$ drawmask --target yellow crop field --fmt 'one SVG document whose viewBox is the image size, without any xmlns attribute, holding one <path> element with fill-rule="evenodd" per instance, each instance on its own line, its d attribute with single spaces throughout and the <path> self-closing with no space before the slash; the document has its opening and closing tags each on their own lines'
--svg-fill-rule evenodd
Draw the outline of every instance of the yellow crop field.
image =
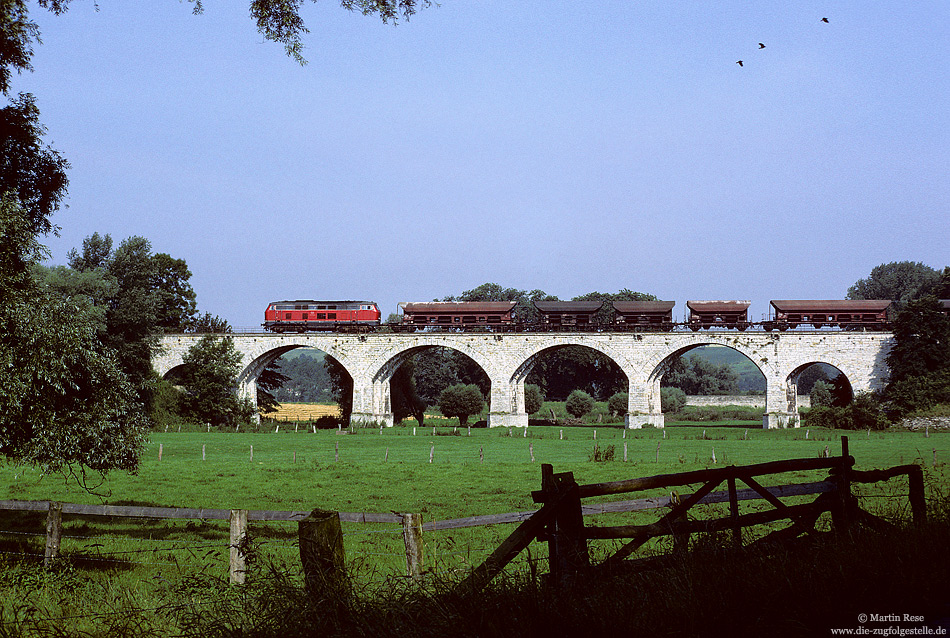
<svg viewBox="0 0 950 638">
<path fill-rule="evenodd" d="M 338 405 L 332 404 L 296 403 L 281 403 L 276 413 L 269 414 L 268 417 L 279 421 L 306 421 L 315 420 L 323 416 L 340 417 L 340 410 Z"/>
</svg>

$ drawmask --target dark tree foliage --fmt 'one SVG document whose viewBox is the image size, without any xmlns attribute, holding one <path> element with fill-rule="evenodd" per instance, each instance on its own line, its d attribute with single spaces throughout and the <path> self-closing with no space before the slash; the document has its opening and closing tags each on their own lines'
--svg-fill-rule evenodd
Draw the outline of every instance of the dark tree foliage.
<svg viewBox="0 0 950 638">
<path fill-rule="evenodd" d="M 663 376 L 661 384 L 666 387 L 675 387 L 681 389 L 686 395 L 726 395 L 738 393 L 738 376 L 727 364 L 717 365 L 695 355 L 691 355 L 687 357 L 678 357 L 671 365 L 667 373 Z"/>
<path fill-rule="evenodd" d="M 831 378 L 828 372 L 829 370 L 833 371 L 834 368 L 825 364 L 816 363 L 809 366 L 802 371 L 798 378 L 796 383 L 798 395 L 809 395 L 817 382 L 822 381 L 827 381 Z"/>
<path fill-rule="evenodd" d="M 472 384 L 457 384 L 445 388 L 440 395 L 438 403 L 440 409 L 445 416 L 459 418 L 460 426 L 465 427 L 469 416 L 480 413 L 483 409 L 485 404 L 483 396 L 478 387 Z"/>
<path fill-rule="evenodd" d="M 844 374 L 839 374 L 832 379 L 830 392 L 831 396 L 831 403 L 832 407 L 844 407 L 850 404 L 855 396 L 850 382 Z"/>
<path fill-rule="evenodd" d="M 833 398 L 831 393 L 832 385 L 826 381 L 820 380 L 815 382 L 809 394 L 811 408 L 822 407 L 827 407 L 831 406 L 833 402 Z"/>
<path fill-rule="evenodd" d="M 395 421 L 399 422 L 410 416 L 414 417 L 420 426 L 424 424 L 426 403 L 419 395 L 416 389 L 414 374 L 414 363 L 411 357 L 397 369 L 391 381 L 391 405 Z"/>
<path fill-rule="evenodd" d="M 893 324 L 895 343 L 887 357 L 890 374 L 889 382 L 885 392 L 890 410 L 896 418 L 909 412 L 924 410 L 941 403 L 950 403 L 950 317 L 943 313 L 939 301 L 934 297 L 929 296 L 909 303 L 897 316 Z"/>
<path fill-rule="evenodd" d="M 0 111 L 0 193 L 13 193 L 24 217 L 26 228 L 35 235 L 45 235 L 56 230 L 50 218 L 59 207 L 66 194 L 68 162 L 42 140 L 46 130 L 39 121 L 39 113 L 32 95 L 22 93 Z M 0 0 L 0 8 L 2 3 L 10 0 Z"/>
<path fill-rule="evenodd" d="M 196 294 L 188 281 L 192 275 L 184 259 L 176 259 L 165 253 L 159 253 L 152 256 L 152 285 L 157 297 L 156 328 L 164 332 L 171 333 L 184 332 L 194 322 L 197 311 L 196 302 Z"/>
<path fill-rule="evenodd" d="M 194 317 L 184 331 L 198 334 L 209 333 L 232 333 L 232 329 L 229 323 L 225 319 L 207 312 L 202 315 Z"/>
<path fill-rule="evenodd" d="M 0 93 L 6 94 L 9 90 L 13 70 L 20 72 L 33 70 L 30 62 L 33 52 L 31 43 L 39 41 L 39 31 L 37 25 L 29 19 L 28 10 L 25 0 L 0 0 Z"/>
<path fill-rule="evenodd" d="M 672 387 L 665 387 L 661 389 L 661 411 L 664 413 L 675 413 L 680 411 L 686 404 L 686 394 L 678 388 Z"/>
<path fill-rule="evenodd" d="M 113 240 L 109 234 L 103 235 L 95 232 L 83 240 L 81 253 L 75 248 L 70 249 L 67 255 L 69 266 L 78 271 L 85 272 L 99 269 L 106 270 L 111 259 L 113 246 Z"/>
<path fill-rule="evenodd" d="M 887 299 L 903 303 L 928 294 L 940 278 L 940 273 L 925 264 L 918 262 L 903 261 L 886 263 L 873 268 L 869 276 L 856 282 L 847 292 L 847 299 Z"/>
<path fill-rule="evenodd" d="M 619 392 L 612 395 L 608 400 L 608 409 L 611 415 L 615 416 L 626 415 L 628 408 L 628 393 L 624 392 Z"/>
<path fill-rule="evenodd" d="M 887 357 L 887 363 L 890 370 L 890 381 L 895 382 L 936 372 L 950 366 L 950 317 L 943 313 L 938 300 L 934 296 L 908 302 L 905 308 L 898 314 L 893 323 L 895 343 Z"/>
<path fill-rule="evenodd" d="M 332 399 L 338 404 L 341 412 L 342 423 L 348 423 L 352 414 L 353 402 L 353 381 L 351 376 L 346 370 L 337 360 L 330 356 L 325 356 L 323 361 L 330 383 L 330 391 Z"/>
<path fill-rule="evenodd" d="M 4 21 L 0 34 L 0 62 L 4 71 L 0 75 L 0 90 L 6 91 L 9 83 L 11 68 L 18 71 L 31 70 L 32 42 L 39 42 L 39 32 L 37 26 L 29 20 L 26 0 L 0 0 L 0 16 Z M 304 47 L 301 37 L 309 32 L 300 14 L 305 0 L 251 0 L 249 4 L 250 15 L 262 36 L 266 39 L 283 45 L 288 55 L 302 64 L 306 62 L 302 54 Z M 420 8 L 430 6 L 430 0 L 341 0 L 341 7 L 364 14 L 377 16 L 385 23 L 396 23 L 401 18 L 407 20 Z M 67 10 L 72 0 L 38 0 L 38 5 L 58 15 Z M 195 15 L 204 12 L 203 0 L 191 0 Z"/>
<path fill-rule="evenodd" d="M 612 306 L 612 301 L 658 301 L 657 297 L 650 294 L 637 292 L 627 289 L 623 289 L 616 293 L 607 293 L 593 292 L 578 296 L 573 298 L 572 301 L 600 301 L 605 304 L 598 310 L 595 320 L 602 324 L 611 325 L 615 322 L 616 312 Z"/>
<path fill-rule="evenodd" d="M 146 437 L 146 421 L 136 401 L 134 391 L 117 364 L 113 353 L 97 339 L 102 317 L 90 312 L 91 304 L 61 296 L 56 288 L 48 287 L 34 277 L 37 260 L 45 253 L 29 224 L 29 217 L 9 193 L 0 203 L 0 296 L 5 301 L 0 306 L 0 421 L 0 454 L 17 461 L 40 466 L 49 472 L 70 472 L 83 478 L 86 468 L 104 473 L 111 469 L 136 470 Z"/>
<path fill-rule="evenodd" d="M 256 396 L 258 409 L 263 414 L 267 414 L 276 412 L 279 405 L 274 393 L 290 378 L 280 372 L 280 368 L 279 359 L 275 359 L 261 372 L 256 381 Z"/>
<path fill-rule="evenodd" d="M 887 428 L 890 424 L 883 412 L 878 398 L 872 394 L 858 394 L 851 403 L 845 406 L 819 406 L 811 408 L 807 415 L 808 426 L 836 429 L 859 430 L 882 430 Z"/>
<path fill-rule="evenodd" d="M 485 283 L 471 290 L 465 291 L 457 296 L 446 296 L 441 301 L 474 302 L 478 301 L 485 302 L 495 302 L 512 301 L 517 302 L 513 312 L 517 322 L 528 323 L 538 321 L 539 313 L 534 305 L 534 301 L 557 301 L 557 296 L 547 295 L 544 291 L 538 290 L 526 291 L 513 288 L 506 288 L 494 283 Z"/>
<path fill-rule="evenodd" d="M 195 294 L 188 280 L 192 276 L 184 260 L 174 258 L 164 253 L 153 254 L 148 240 L 142 237 L 128 237 L 113 252 L 111 235 L 95 233 L 84 239 L 81 252 L 73 248 L 68 255 L 70 266 L 82 273 L 100 273 L 112 283 L 108 297 L 96 301 L 104 306 L 106 315 L 106 327 L 103 341 L 116 351 L 123 369 L 140 392 L 143 400 L 147 400 L 150 392 L 148 381 L 153 351 L 157 345 L 156 332 L 181 332 L 194 327 L 196 320 Z M 209 318 L 206 324 L 215 323 Z"/>
<path fill-rule="evenodd" d="M 485 396 L 490 393 L 490 381 L 484 371 L 469 357 L 457 351 L 446 348 L 429 348 L 413 355 L 414 376 L 417 394 L 428 405 L 436 404 L 442 391 L 449 386 L 459 384 L 466 385 L 475 384 Z"/>
<path fill-rule="evenodd" d="M 580 389 L 600 400 L 605 400 L 611 395 L 628 387 L 628 381 L 625 374 L 613 360 L 594 350 L 583 346 L 567 346 L 551 350 L 539 356 L 537 361 L 527 378 L 528 382 L 538 385 L 546 396 L 554 400 L 566 398 L 574 389 Z"/>
<path fill-rule="evenodd" d="M 186 416 L 200 423 L 209 423 L 215 426 L 233 426 L 248 419 L 254 411 L 248 400 L 242 401 L 236 396 L 237 376 L 241 368 L 241 354 L 236 351 L 231 338 L 206 335 L 190 348 L 183 358 L 181 381 L 185 394 L 182 398 L 182 408 Z"/>
<path fill-rule="evenodd" d="M 334 400 L 332 391 L 333 385 L 327 368 L 324 364 L 324 356 L 322 352 L 315 356 L 308 354 L 302 354 L 293 358 L 283 357 L 279 359 L 279 371 L 288 378 L 274 393 L 276 399 L 280 402 L 328 402 Z"/>
<path fill-rule="evenodd" d="M 531 384 L 526 384 L 524 389 L 525 399 L 525 410 L 527 414 L 534 414 L 541 410 L 544 399 L 540 389 L 537 385 Z"/>
<path fill-rule="evenodd" d="M 946 300 L 950 299 L 950 266 L 946 266 L 940 275 L 940 276 L 931 289 L 930 294 L 940 300 Z"/>
</svg>

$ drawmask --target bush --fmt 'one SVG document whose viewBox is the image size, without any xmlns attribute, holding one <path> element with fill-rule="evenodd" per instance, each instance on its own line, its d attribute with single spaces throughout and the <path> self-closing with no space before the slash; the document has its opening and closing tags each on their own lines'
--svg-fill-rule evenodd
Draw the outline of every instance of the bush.
<svg viewBox="0 0 950 638">
<path fill-rule="evenodd" d="M 810 404 L 812 408 L 819 407 L 824 407 L 831 406 L 833 401 L 833 397 L 831 392 L 832 388 L 831 384 L 822 380 L 815 382 L 809 395 L 810 399 Z"/>
<path fill-rule="evenodd" d="M 672 387 L 661 387 L 661 409 L 663 413 L 672 413 L 679 412 L 686 404 L 686 395 L 684 391 L 678 388 Z"/>
<path fill-rule="evenodd" d="M 615 416 L 626 415 L 628 410 L 628 393 L 619 392 L 611 396 L 608 401 L 608 409 L 610 414 Z"/>
<path fill-rule="evenodd" d="M 534 414 L 541 410 L 543 403 L 543 398 L 539 386 L 532 384 L 525 384 L 525 409 L 527 414 Z"/>
<path fill-rule="evenodd" d="M 874 394 L 859 394 L 852 403 L 845 407 L 825 406 L 820 405 L 809 410 L 806 417 L 808 425 L 814 427 L 824 427 L 834 429 L 857 430 L 879 430 L 886 429 L 890 424 L 883 412 L 879 401 Z"/>
<path fill-rule="evenodd" d="M 480 413 L 484 407 L 484 399 L 478 387 L 473 384 L 466 385 L 462 384 L 457 384 L 445 388 L 439 396 L 439 406 L 442 414 L 448 417 L 458 417 L 460 426 L 464 427 L 467 423 L 467 419 L 471 415 Z"/>
<path fill-rule="evenodd" d="M 568 397 L 565 406 L 566 411 L 576 418 L 580 418 L 591 412 L 594 406 L 594 401 L 592 397 L 584 391 L 574 389 Z"/>
</svg>

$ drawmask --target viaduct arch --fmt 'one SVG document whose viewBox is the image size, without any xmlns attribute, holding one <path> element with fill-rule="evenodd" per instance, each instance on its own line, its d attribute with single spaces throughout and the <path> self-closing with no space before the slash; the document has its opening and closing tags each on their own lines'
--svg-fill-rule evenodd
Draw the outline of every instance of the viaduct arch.
<svg viewBox="0 0 950 638">
<path fill-rule="evenodd" d="M 542 354 L 552 349 L 572 345 L 588 347 L 614 360 L 628 379 L 628 407 L 624 425 L 629 428 L 665 426 L 660 404 L 660 382 L 675 356 L 701 345 L 728 346 L 749 358 L 766 378 L 766 413 L 762 421 L 765 428 L 797 426 L 797 380 L 803 369 L 814 363 L 828 363 L 846 375 L 855 392 L 881 390 L 888 374 L 885 358 L 894 341 L 891 333 L 815 331 L 811 332 L 719 332 L 613 333 L 380 333 L 352 335 L 315 333 L 298 335 L 256 334 L 228 334 L 243 357 L 238 392 L 244 396 L 256 397 L 256 380 L 265 367 L 282 354 L 299 347 L 318 348 L 337 360 L 353 379 L 353 421 L 393 424 L 389 382 L 400 365 L 413 353 L 429 347 L 447 347 L 467 355 L 483 369 L 491 382 L 488 423 L 490 427 L 527 427 L 524 398 L 524 381 Z M 159 353 L 153 357 L 153 366 L 163 378 L 182 364 L 182 357 L 203 335 L 164 335 Z"/>
</svg>

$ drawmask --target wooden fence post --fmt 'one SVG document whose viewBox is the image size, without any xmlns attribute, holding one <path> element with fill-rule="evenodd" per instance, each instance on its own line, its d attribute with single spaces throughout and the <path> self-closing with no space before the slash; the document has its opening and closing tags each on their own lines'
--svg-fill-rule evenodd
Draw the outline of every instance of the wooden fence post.
<svg viewBox="0 0 950 638">
<path fill-rule="evenodd" d="M 421 580 L 423 568 L 423 543 L 422 541 L 423 523 L 421 514 L 406 513 L 401 515 L 403 516 L 403 537 L 405 545 L 407 572 L 407 577 L 416 581 Z"/>
<path fill-rule="evenodd" d="M 927 518 L 923 476 L 923 472 L 921 466 L 913 466 L 908 470 L 909 488 L 909 497 L 914 523 L 917 525 L 922 525 L 926 523 Z"/>
<path fill-rule="evenodd" d="M 736 485 L 736 480 L 734 476 L 729 476 L 727 482 L 730 510 L 730 516 L 733 535 L 733 544 L 737 549 L 741 549 L 742 545 L 741 525 L 739 523 L 739 516 L 738 499 Z"/>
<path fill-rule="evenodd" d="M 543 502 L 548 503 L 557 499 L 561 501 L 551 523 L 546 526 L 545 537 L 548 541 L 549 551 L 550 576 L 552 584 L 557 586 L 568 585 L 582 572 L 590 567 L 590 562 L 586 539 L 584 535 L 584 526 L 579 489 L 571 471 L 554 475 L 552 464 L 542 464 L 542 485 L 541 489 Z"/>
<path fill-rule="evenodd" d="M 246 579 L 246 561 L 244 551 L 247 538 L 247 518 L 248 510 L 237 509 L 239 510 L 231 510 L 229 519 L 230 525 L 229 566 L 229 580 L 231 584 L 244 584 Z"/>
<path fill-rule="evenodd" d="M 850 526 L 851 518 L 851 505 L 852 497 L 851 493 L 849 441 L 847 436 L 841 436 L 842 452 L 841 456 L 842 462 L 836 469 L 837 495 L 836 506 L 832 512 L 832 517 L 835 527 L 840 530 L 846 529 Z"/>
<path fill-rule="evenodd" d="M 338 512 L 314 509 L 307 517 L 298 522 L 298 531 L 299 549 L 307 588 L 311 595 L 319 596 L 345 593 L 346 587 L 345 559 L 342 529 Z"/>
<path fill-rule="evenodd" d="M 46 533 L 46 543 L 44 557 L 44 568 L 50 568 L 58 557 L 60 549 L 62 532 L 62 503 L 58 502 L 50 501 L 47 520 Z"/>
</svg>

